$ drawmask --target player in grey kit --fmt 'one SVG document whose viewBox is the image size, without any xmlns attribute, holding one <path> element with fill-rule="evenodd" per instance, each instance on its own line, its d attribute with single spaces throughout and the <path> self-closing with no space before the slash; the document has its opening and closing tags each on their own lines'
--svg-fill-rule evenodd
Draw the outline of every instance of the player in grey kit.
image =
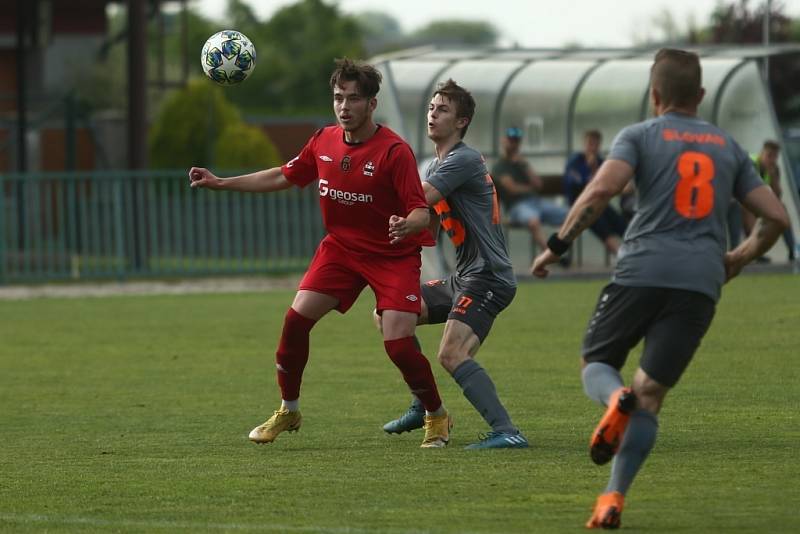
<svg viewBox="0 0 800 534">
<path fill-rule="evenodd" d="M 511 303 L 516 292 L 516 282 L 501 226 L 497 195 L 482 156 L 462 141 L 474 113 L 475 102 L 471 94 L 450 79 L 437 88 L 430 102 L 428 112 L 428 136 L 434 142 L 437 157 L 428 167 L 423 187 L 428 204 L 440 215 L 438 219 L 432 218 L 432 231 L 437 232 L 439 224 L 444 228 L 456 248 L 457 272 L 444 280 L 432 280 L 422 285 L 422 311 L 417 324 L 445 324 L 437 359 L 461 387 L 465 396 L 491 427 L 491 431 L 481 436 L 481 441 L 469 445 L 467 449 L 512 448 L 527 448 L 529 442 L 514 425 L 499 398 L 489 375 L 474 359 L 496 316 Z M 384 430 L 389 433 L 400 433 L 422 427 L 424 410 L 416 397 L 409 410 L 398 419 L 385 424 Z M 391 237 L 403 237 L 405 230 L 402 220 L 390 227 Z"/>
<path fill-rule="evenodd" d="M 692 358 L 712 320 L 722 285 L 740 272 L 744 265 L 768 250 L 789 223 L 786 211 L 768 186 L 760 181 L 748 156 L 729 134 L 695 116 L 703 94 L 700 63 L 697 54 L 673 49 L 663 49 L 656 54 L 650 77 L 650 97 L 656 118 L 627 127 L 619 133 L 603 166 L 574 204 L 559 232 L 550 237 L 548 248 L 537 257 L 531 271 L 540 278 L 547 275 L 547 265 L 557 262 L 572 241 L 596 219 L 610 201 L 634 176 L 639 197 L 637 211 L 628 228 L 611 283 L 603 289 L 584 337 L 582 379 L 587 396 L 608 407 L 590 440 L 590 454 L 594 463 L 603 464 L 614 458 L 609 483 L 598 499 L 586 528 L 619 528 L 626 493 L 655 442 L 660 408 L 668 391 L 676 384 Z M 726 253 L 726 214 L 732 196 L 759 216 L 758 229 L 734 250 Z M 644 337 L 644 350 L 630 388 L 625 388 L 620 372 L 629 351 Z"/>
</svg>

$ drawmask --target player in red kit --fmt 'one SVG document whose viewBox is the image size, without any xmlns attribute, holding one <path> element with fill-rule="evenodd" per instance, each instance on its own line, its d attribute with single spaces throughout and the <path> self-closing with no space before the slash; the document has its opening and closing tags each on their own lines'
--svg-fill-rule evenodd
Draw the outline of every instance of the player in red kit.
<svg viewBox="0 0 800 534">
<path fill-rule="evenodd" d="M 370 285 L 376 297 L 376 307 L 383 316 L 384 347 L 390 358 L 400 370 L 411 391 L 421 399 L 426 410 L 424 448 L 444 447 L 449 440 L 450 418 L 441 401 L 429 362 L 416 346 L 413 335 L 421 306 L 420 286 L 421 246 L 434 243 L 428 231 L 429 213 L 412 150 L 398 135 L 373 120 L 382 75 L 372 66 L 344 59 L 338 60 L 330 81 L 334 100 L 333 105 L 338 125 L 320 129 L 309 140 L 298 156 L 283 166 L 225 179 L 219 178 L 206 169 L 193 167 L 189 172 L 191 186 L 250 192 L 273 192 L 295 186 L 303 187 L 318 180 L 321 210 L 327 234 L 321 242 L 286 315 L 276 355 L 277 379 L 281 391 L 282 405 L 267 421 L 250 432 L 249 438 L 256 443 L 271 443 L 281 432 L 298 430 L 302 420 L 299 408 L 300 383 L 309 352 L 309 334 L 315 323 L 334 308 L 343 314 L 351 307 L 364 287 Z M 411 230 L 402 236 L 390 236 L 390 222 L 399 222 Z"/>
</svg>

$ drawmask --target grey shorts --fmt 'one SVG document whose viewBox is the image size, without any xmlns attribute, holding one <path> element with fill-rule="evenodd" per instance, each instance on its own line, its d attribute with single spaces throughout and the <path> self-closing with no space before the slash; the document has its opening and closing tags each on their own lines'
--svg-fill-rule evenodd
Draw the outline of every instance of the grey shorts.
<svg viewBox="0 0 800 534">
<path fill-rule="evenodd" d="M 428 324 L 440 324 L 452 319 L 462 322 L 470 327 L 482 343 L 487 336 L 497 315 L 511 303 L 516 293 L 516 287 L 503 285 L 490 280 L 474 278 L 464 280 L 453 275 L 448 278 L 429 281 L 421 286 L 422 297 L 428 309 Z"/>
<path fill-rule="evenodd" d="M 585 361 L 605 363 L 619 369 L 623 368 L 629 352 L 643 339 L 645 344 L 639 366 L 652 378 L 664 386 L 672 387 L 676 384 L 687 367 L 713 319 L 716 303 L 709 297 L 696 291 L 668 288 L 623 286 L 611 283 L 603 289 L 585 333 L 582 352 Z"/>
</svg>

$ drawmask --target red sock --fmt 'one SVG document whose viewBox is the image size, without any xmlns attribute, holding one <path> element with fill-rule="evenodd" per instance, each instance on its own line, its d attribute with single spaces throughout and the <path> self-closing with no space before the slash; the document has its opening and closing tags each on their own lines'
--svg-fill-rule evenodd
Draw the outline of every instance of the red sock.
<svg viewBox="0 0 800 534">
<path fill-rule="evenodd" d="M 299 398 L 300 388 L 303 371 L 309 357 L 309 334 L 316 321 L 302 316 L 290 307 L 285 316 L 283 329 L 276 355 L 277 379 L 283 400 L 291 401 Z"/>
<path fill-rule="evenodd" d="M 442 404 L 429 362 L 416 346 L 413 336 L 404 338 L 384 341 L 385 350 L 393 362 L 400 370 L 412 393 L 418 397 L 427 411 L 433 412 L 439 409 Z"/>
</svg>

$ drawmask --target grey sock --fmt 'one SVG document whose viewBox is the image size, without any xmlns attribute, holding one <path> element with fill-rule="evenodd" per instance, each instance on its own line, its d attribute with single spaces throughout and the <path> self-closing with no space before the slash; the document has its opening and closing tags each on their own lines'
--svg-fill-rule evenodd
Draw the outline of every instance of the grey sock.
<svg viewBox="0 0 800 534">
<path fill-rule="evenodd" d="M 495 386 L 487 373 L 476 361 L 469 359 L 456 368 L 452 375 L 461 388 L 465 396 L 495 432 L 517 433 L 518 429 L 512 423 L 496 392 Z"/>
<path fill-rule="evenodd" d="M 613 461 L 610 479 L 605 492 L 618 491 L 624 495 L 627 491 L 655 443 L 658 427 L 658 420 L 657 416 L 645 410 L 638 410 L 632 413 L 623 439 L 618 452 Z"/>
<path fill-rule="evenodd" d="M 622 378 L 618 370 L 611 366 L 600 362 L 591 362 L 585 366 L 582 372 L 582 379 L 586 395 L 599 404 L 606 405 L 611 394 L 624 385 Z"/>
</svg>

